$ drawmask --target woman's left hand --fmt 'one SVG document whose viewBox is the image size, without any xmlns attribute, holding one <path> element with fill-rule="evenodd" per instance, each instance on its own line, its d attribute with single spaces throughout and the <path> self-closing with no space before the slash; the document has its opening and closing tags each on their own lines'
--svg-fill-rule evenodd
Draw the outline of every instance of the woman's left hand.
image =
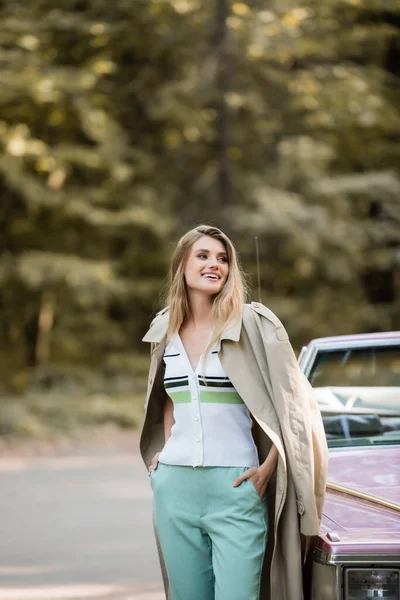
<svg viewBox="0 0 400 600">
<path fill-rule="evenodd" d="M 246 471 L 235 480 L 232 487 L 238 487 L 244 480 L 249 479 L 255 488 L 261 500 L 264 496 L 270 477 L 271 479 L 272 472 L 263 468 L 263 464 L 259 467 L 252 467 Z"/>
</svg>

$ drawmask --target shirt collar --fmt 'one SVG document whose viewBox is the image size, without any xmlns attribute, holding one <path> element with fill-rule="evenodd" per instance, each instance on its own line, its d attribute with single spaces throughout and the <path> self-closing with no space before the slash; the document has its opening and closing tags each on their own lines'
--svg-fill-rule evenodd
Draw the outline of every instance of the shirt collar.
<svg viewBox="0 0 400 600">
<path fill-rule="evenodd" d="M 160 343 L 165 338 L 168 328 L 169 313 L 168 309 L 165 309 L 159 313 L 151 324 L 150 328 L 144 337 L 142 341 L 147 342 Z M 242 324 L 242 317 L 231 320 L 227 325 L 221 335 L 221 340 L 230 340 L 235 342 L 239 342 Z"/>
</svg>

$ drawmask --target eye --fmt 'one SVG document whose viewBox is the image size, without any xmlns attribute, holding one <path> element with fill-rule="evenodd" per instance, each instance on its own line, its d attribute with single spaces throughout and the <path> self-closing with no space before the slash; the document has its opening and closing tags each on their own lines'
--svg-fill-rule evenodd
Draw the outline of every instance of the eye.
<svg viewBox="0 0 400 600">
<path fill-rule="evenodd" d="M 199 258 L 207 258 L 207 255 L 203 253 L 201 253 L 197 255 Z"/>
<path fill-rule="evenodd" d="M 227 257 L 221 257 L 219 258 L 220 262 L 225 263 L 229 262 L 228 261 Z"/>
</svg>

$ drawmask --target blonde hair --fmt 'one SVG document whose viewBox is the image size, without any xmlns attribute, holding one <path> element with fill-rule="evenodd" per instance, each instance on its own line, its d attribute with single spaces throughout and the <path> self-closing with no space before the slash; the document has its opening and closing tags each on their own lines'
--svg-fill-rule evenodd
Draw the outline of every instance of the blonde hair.
<svg viewBox="0 0 400 600">
<path fill-rule="evenodd" d="M 247 296 L 247 286 L 244 274 L 240 266 L 236 251 L 230 239 L 218 228 L 206 225 L 199 225 L 182 236 L 178 243 L 172 258 L 170 267 L 168 299 L 169 311 L 169 323 L 167 335 L 168 340 L 174 334 L 191 315 L 191 309 L 184 276 L 185 269 L 190 250 L 195 242 L 203 236 L 208 236 L 221 242 L 225 249 L 228 259 L 229 271 L 227 279 L 222 289 L 213 299 L 213 314 L 216 325 L 211 338 L 202 356 L 205 358 L 212 347 L 218 340 L 228 323 L 235 318 L 241 318 L 243 306 Z"/>
</svg>

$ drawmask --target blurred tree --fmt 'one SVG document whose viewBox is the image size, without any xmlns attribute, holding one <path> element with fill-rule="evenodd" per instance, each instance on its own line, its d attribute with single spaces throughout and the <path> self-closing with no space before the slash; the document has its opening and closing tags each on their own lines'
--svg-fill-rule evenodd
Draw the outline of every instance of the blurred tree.
<svg viewBox="0 0 400 600">
<path fill-rule="evenodd" d="M 234 35 L 238 58 L 242 56 L 247 69 L 237 70 L 236 89 L 231 91 L 237 114 L 238 147 L 241 151 L 236 183 L 240 209 L 233 214 L 238 235 L 247 237 L 244 255 L 247 268 L 254 273 L 254 247 L 252 235 L 259 235 L 263 257 L 264 299 L 290 324 L 289 329 L 296 339 L 307 338 L 312 328 L 314 335 L 397 328 L 400 323 L 399 269 L 400 219 L 399 195 L 400 71 L 400 2 L 361 1 L 307 2 L 300 7 L 294 2 L 270 2 L 267 11 L 264 6 L 251 9 L 250 3 L 234 3 L 230 26 Z"/>
<path fill-rule="evenodd" d="M 0 183 L 2 190 L 3 208 L 0 219 L 2 296 L 0 317 L 3 336 L 0 352 L 0 376 L 16 389 L 24 388 L 26 381 L 20 370 L 43 361 L 82 363 L 102 367 L 112 354 L 132 351 L 142 329 L 140 317 L 148 318 L 149 297 L 156 297 L 165 269 L 165 238 L 171 224 L 167 206 L 161 219 L 159 208 L 161 188 L 154 183 L 157 162 L 155 149 L 162 135 L 146 113 L 145 98 L 152 88 L 154 74 L 168 67 L 168 55 L 154 71 L 149 68 L 147 52 L 148 36 L 153 19 L 144 3 L 139 3 L 134 14 L 125 1 L 120 3 L 66 1 L 55 4 L 45 0 L 30 4 L 19 2 L 6 2 L 0 11 L 2 56 L 0 145 Z M 54 323 L 49 349 L 43 353 L 36 349 L 43 348 L 42 303 L 51 294 Z"/>
<path fill-rule="evenodd" d="M 195 222 L 209 221 L 233 234 L 248 273 L 255 275 L 254 234 L 260 239 L 263 300 L 282 317 L 297 345 L 313 335 L 399 327 L 399 253 L 400 11 L 399 0 L 307 0 L 300 6 L 293 1 L 229 0 L 114 0 L 61 0 L 57 2 L 8 0 L 0 6 L 1 107 L 0 140 L 0 181 L 3 210 L 0 215 L 1 254 L 0 377 L 15 390 L 27 386 L 26 369 L 39 361 L 116 369 L 136 347 L 156 304 L 171 249 L 170 242 Z"/>
</svg>

